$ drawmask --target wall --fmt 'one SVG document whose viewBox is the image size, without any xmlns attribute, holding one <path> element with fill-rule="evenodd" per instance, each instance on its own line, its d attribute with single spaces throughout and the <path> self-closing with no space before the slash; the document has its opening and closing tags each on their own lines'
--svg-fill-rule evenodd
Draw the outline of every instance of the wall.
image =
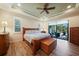
<svg viewBox="0 0 79 59">
<path fill-rule="evenodd" d="M 48 22 L 46 21 L 41 21 L 39 22 L 40 26 L 40 31 L 46 31 L 48 34 Z"/>
<path fill-rule="evenodd" d="M 72 27 L 79 27 L 79 16 L 75 16 L 73 17 L 67 18 L 69 21 L 69 26 Z"/>
<path fill-rule="evenodd" d="M 79 16 L 76 16 L 68 18 L 69 22 L 69 28 L 72 27 L 79 27 Z M 70 28 L 69 30 L 69 42 L 70 40 Z"/>
<path fill-rule="evenodd" d="M 62 23 L 64 20 L 64 22 L 68 21 L 69 23 L 69 28 L 72 27 L 79 27 L 79 16 L 75 16 L 73 17 L 65 18 L 58 20 L 52 20 L 47 23 L 50 25 L 54 24 L 52 25 L 54 25 L 58 23 Z M 69 35 L 70 33 L 70 28 L 69 30 Z M 69 41 L 70 39 L 70 34 L 69 36 Z M 48 30 L 48 29 L 47 28 L 47 30 Z"/>
<path fill-rule="evenodd" d="M 62 19 L 58 20 L 52 20 L 47 23 L 50 25 L 54 25 L 59 24 L 68 23 L 68 19 Z"/>
<path fill-rule="evenodd" d="M 61 23 L 65 23 L 69 22 L 69 27 L 79 27 L 79 16 L 76 16 L 67 18 L 59 19 L 55 20 L 57 19 L 53 20 L 47 21 L 41 21 L 40 23 L 40 27 L 45 29 L 40 29 L 42 30 L 46 30 L 44 31 L 48 32 L 48 25 L 52 25 L 53 23 L 53 25 Z"/>
<path fill-rule="evenodd" d="M 65 18 L 57 20 L 53 20 L 49 21 L 49 25 L 60 23 L 62 23 L 68 21 L 69 21 L 69 27 L 79 27 L 79 16 L 75 16 L 73 17 Z"/>
<path fill-rule="evenodd" d="M 45 21 L 46 22 L 39 21 L 35 19 L 34 18 L 28 17 L 27 16 L 19 15 L 19 14 L 13 14 L 2 10 L 0 10 L 0 32 L 2 32 L 3 31 L 2 25 L 1 23 L 3 19 L 6 19 L 8 21 L 7 30 L 10 33 L 10 41 L 16 41 L 16 40 L 19 41 L 19 40 L 22 40 L 22 30 L 21 30 L 21 32 L 17 33 L 14 32 L 14 19 L 13 18 L 15 16 L 20 19 L 19 19 L 22 23 L 21 25 L 22 25 L 22 27 L 34 27 L 35 28 L 36 27 L 37 28 L 37 27 L 40 27 L 41 29 L 40 30 L 42 30 L 43 27 L 45 31 L 48 32 L 48 25 L 49 23 L 54 23 L 55 24 L 55 22 L 59 22 L 60 20 L 58 19 L 58 20 Z M 65 19 L 63 18 L 63 19 L 61 19 L 61 22 L 62 20 L 69 20 L 69 27 L 76 27 L 77 26 L 78 27 L 79 26 L 79 16 L 74 16 L 74 17 L 65 18 Z M 40 24 L 40 25 L 39 25 Z M 21 29 L 22 29 L 22 28 Z"/>
<path fill-rule="evenodd" d="M 7 28 L 7 32 L 9 32 L 10 40 L 11 41 L 18 41 L 22 40 L 22 28 L 21 28 L 21 32 L 16 32 L 18 33 L 14 32 L 14 16 L 18 18 L 21 22 L 21 26 L 22 25 L 21 27 L 29 27 L 29 28 L 32 27 L 36 28 L 35 27 L 37 28 L 39 25 L 38 21 L 39 23 L 39 21 L 30 17 L 19 15 L 14 14 L 10 13 L 9 13 L 5 11 L 0 10 L 0 32 L 3 32 L 3 28 L 1 23 L 2 21 L 2 20 L 6 19 L 8 23 Z"/>
</svg>

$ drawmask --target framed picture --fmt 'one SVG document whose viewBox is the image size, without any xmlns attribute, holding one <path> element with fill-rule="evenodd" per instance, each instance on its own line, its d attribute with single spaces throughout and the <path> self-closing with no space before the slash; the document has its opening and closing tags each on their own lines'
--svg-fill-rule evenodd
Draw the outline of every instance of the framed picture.
<svg viewBox="0 0 79 59">
<path fill-rule="evenodd" d="M 21 22 L 19 18 L 15 17 L 14 18 L 14 32 L 20 32 L 21 30 Z"/>
</svg>

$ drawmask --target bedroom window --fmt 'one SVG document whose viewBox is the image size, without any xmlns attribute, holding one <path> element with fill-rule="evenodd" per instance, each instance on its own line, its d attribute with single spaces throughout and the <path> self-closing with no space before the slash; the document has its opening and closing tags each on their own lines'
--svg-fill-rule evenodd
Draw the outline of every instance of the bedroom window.
<svg viewBox="0 0 79 59">
<path fill-rule="evenodd" d="M 14 21 L 14 31 L 16 32 L 20 32 L 21 30 L 21 21 L 17 18 L 15 16 Z"/>
</svg>

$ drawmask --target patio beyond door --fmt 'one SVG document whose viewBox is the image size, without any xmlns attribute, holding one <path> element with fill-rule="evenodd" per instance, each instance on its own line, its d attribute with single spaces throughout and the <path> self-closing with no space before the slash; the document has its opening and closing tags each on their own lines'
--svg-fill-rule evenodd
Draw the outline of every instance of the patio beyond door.
<svg viewBox="0 0 79 59">
<path fill-rule="evenodd" d="M 49 33 L 52 37 L 64 40 L 68 40 L 68 31 L 69 27 L 68 23 L 62 23 L 62 24 L 50 25 L 48 27 L 48 31 Z"/>
</svg>

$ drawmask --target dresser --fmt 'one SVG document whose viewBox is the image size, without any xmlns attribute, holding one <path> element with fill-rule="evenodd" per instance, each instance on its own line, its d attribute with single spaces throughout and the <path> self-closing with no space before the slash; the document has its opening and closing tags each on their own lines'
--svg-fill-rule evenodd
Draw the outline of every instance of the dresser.
<svg viewBox="0 0 79 59">
<path fill-rule="evenodd" d="M 79 27 L 71 27 L 70 30 L 70 42 L 74 44 L 79 45 Z"/>
<path fill-rule="evenodd" d="M 7 53 L 9 46 L 9 33 L 0 33 L 0 55 L 5 55 Z"/>
</svg>

